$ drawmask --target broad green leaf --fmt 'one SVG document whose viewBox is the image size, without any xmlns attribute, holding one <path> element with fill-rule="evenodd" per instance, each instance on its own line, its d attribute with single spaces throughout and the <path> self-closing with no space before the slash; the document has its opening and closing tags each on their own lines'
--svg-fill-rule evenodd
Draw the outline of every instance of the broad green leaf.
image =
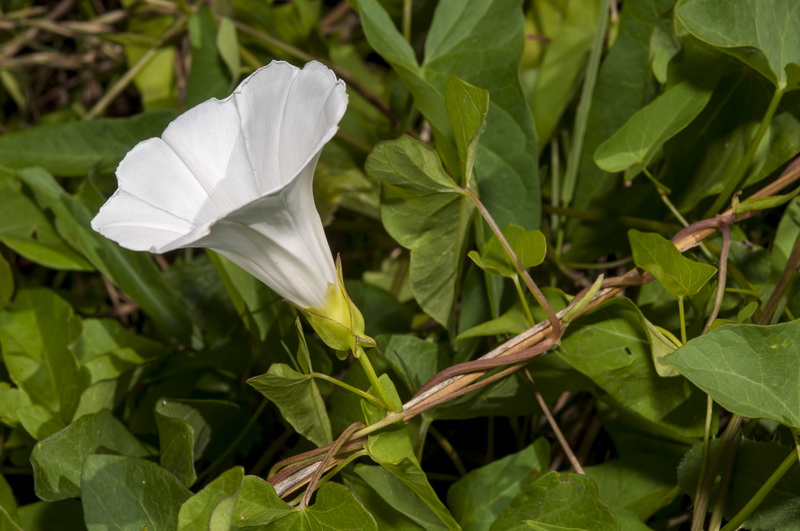
<svg viewBox="0 0 800 531">
<path fill-rule="evenodd" d="M 771 326 L 747 325 L 730 325 L 721 327 L 694 339 L 667 357 L 667 361 L 729 411 L 751 418 L 769 418 L 791 427 L 800 428 L 800 390 L 796 384 L 800 379 L 800 360 L 797 356 L 797 346 L 800 342 L 800 320 Z"/>
<path fill-rule="evenodd" d="M 164 108 L 175 108 L 177 101 L 177 84 L 175 80 L 176 51 L 175 46 L 161 46 L 155 50 L 154 55 L 134 77 L 134 83 L 141 96 L 142 103 L 146 111 Z M 145 17 L 131 17 L 127 25 L 127 31 L 139 38 L 137 42 L 123 42 L 127 62 L 131 67 L 135 64 L 147 53 L 153 53 L 151 50 L 176 22 L 176 17 L 169 15 Z"/>
<path fill-rule="evenodd" d="M 24 531 L 23 529 L 11 514 L 4 507 L 0 506 L 0 531 Z"/>
<path fill-rule="evenodd" d="M 677 10 L 676 16 L 689 32 L 701 40 L 737 58 L 756 70 L 780 88 L 796 89 L 800 87 L 800 38 L 796 29 L 800 24 L 800 5 L 782 0 L 732 0 L 722 3 L 715 0 L 694 0 L 683 5 Z"/>
<path fill-rule="evenodd" d="M 17 428 L 20 424 L 19 412 L 32 406 L 30 398 L 23 390 L 15 387 L 12 388 L 7 382 L 0 382 L 0 422 Z"/>
<path fill-rule="evenodd" d="M 522 227 L 513 224 L 509 224 L 501 230 L 504 236 L 524 268 L 530 268 L 540 264 L 544 261 L 547 245 L 545 235 L 540 231 L 527 231 Z M 482 269 L 490 273 L 509 278 L 518 277 L 517 270 L 497 237 L 493 234 L 480 254 L 472 250 L 468 256 Z"/>
<path fill-rule="evenodd" d="M 376 521 L 378 529 L 395 529 L 399 531 L 424 531 L 431 526 L 441 526 L 439 520 L 433 514 L 431 521 L 421 525 L 417 523 L 420 513 L 416 512 L 412 515 L 405 514 L 396 508 L 400 492 L 410 492 L 402 483 L 387 471 L 379 466 L 372 466 L 357 464 L 351 473 L 346 471 L 342 473 L 342 478 L 349 489 L 354 492 L 356 496 Z M 367 481 L 358 473 L 367 468 L 374 469 L 383 478 L 400 486 L 400 490 L 395 489 L 389 500 L 385 499 L 373 487 L 372 477 Z M 403 497 L 402 504 L 413 498 L 418 504 L 422 504 L 412 492 L 409 498 Z"/>
<path fill-rule="evenodd" d="M 15 184 L 4 179 L 0 181 L 0 204 L 4 213 L 4 221 L 0 228 L 0 241 L 18 254 L 34 262 L 53 269 L 68 270 L 91 271 L 93 267 L 59 236 L 46 216 L 31 199 L 29 199 Z M 0 145 L 5 137 L 0 137 Z"/>
<path fill-rule="evenodd" d="M 329 418 L 323 401 L 316 383 L 312 377 L 298 373 L 285 364 L 276 363 L 271 365 L 267 373 L 249 379 L 248 383 L 277 406 L 285 420 L 291 424 L 297 432 L 319 446 L 329 443 L 332 439 L 332 432 Z"/>
<path fill-rule="evenodd" d="M 407 486 L 397 477 L 385 468 L 378 466 L 357 465 L 354 470 L 355 474 L 370 490 L 367 494 L 367 501 L 372 502 L 373 510 L 387 506 L 391 508 L 388 514 L 377 514 L 375 518 L 391 519 L 392 523 L 396 518 L 401 527 L 408 529 L 441 530 L 448 529 L 431 509 Z M 378 498 L 380 502 L 373 501 L 374 496 Z M 394 529 L 394 522 L 390 527 Z"/>
<path fill-rule="evenodd" d="M 71 245 L 82 252 L 89 262 L 106 276 L 142 307 L 145 312 L 163 329 L 186 343 L 190 340 L 191 323 L 184 307 L 168 287 L 159 271 L 148 255 L 127 250 L 90 229 L 91 214 L 85 204 L 64 191 L 51 175 L 40 169 L 34 168 L 19 171 L 20 177 L 40 195 L 55 215 L 57 230 Z"/>
<path fill-rule="evenodd" d="M 462 186 L 468 187 L 472 179 L 472 175 L 478 143 L 489 108 L 489 94 L 487 90 L 474 87 L 451 73 L 445 87 L 444 99 L 449 122 L 452 127 L 459 159 L 459 164 Z"/>
<path fill-rule="evenodd" d="M 656 371 L 650 352 L 650 346 L 647 334 L 641 323 L 640 311 L 629 299 L 617 298 L 604 303 L 591 313 L 575 321 L 568 329 L 557 352 L 559 357 L 586 376 L 623 406 L 654 422 L 675 428 L 674 423 L 685 423 L 685 419 L 669 419 L 669 415 L 690 397 L 690 386 L 681 378 L 661 378 Z"/>
<path fill-rule="evenodd" d="M 458 525 L 451 514 L 440 500 L 429 483 L 417 460 L 405 426 L 370 435 L 365 447 L 369 456 L 398 479 L 422 501 L 428 510 L 435 514 L 447 529 L 459 529 Z"/>
<path fill-rule="evenodd" d="M 81 470 L 85 457 L 96 453 L 105 454 L 117 454 L 134 457 L 147 457 L 149 454 L 145 447 L 134 437 L 120 421 L 113 417 L 109 411 L 103 410 L 96 414 L 84 416 L 64 429 L 36 444 L 31 455 L 31 462 L 34 474 L 34 485 L 37 496 L 46 502 L 81 496 Z"/>
<path fill-rule="evenodd" d="M 231 84 L 231 78 L 217 48 L 217 40 L 218 32 L 217 25 L 208 7 L 202 7 L 189 17 L 188 26 L 192 59 L 191 68 L 187 84 L 186 102 L 188 106 L 192 107 L 213 97 L 221 99 L 229 95 Z"/>
<path fill-rule="evenodd" d="M 369 175 L 382 183 L 382 204 L 381 215 L 386 230 L 403 246 L 411 249 L 410 287 L 423 310 L 443 325 L 449 323 L 458 288 L 467 238 L 472 224 L 471 220 L 474 207 L 445 172 L 437 155 L 430 147 L 405 135 L 397 140 L 378 144 L 367 159 L 366 170 Z"/>
<path fill-rule="evenodd" d="M 222 474 L 196 494 L 185 501 L 180 510 L 178 518 L 178 531 L 190 531 L 204 529 L 211 531 L 229 531 L 234 517 L 234 513 L 244 478 L 244 470 L 240 467 L 235 467 Z"/>
<path fill-rule="evenodd" d="M 283 517 L 273 521 L 262 529 L 271 531 L 275 530 L 298 531 L 361 531 L 378 530 L 373 518 L 347 488 L 338 484 L 327 482 L 316 492 L 316 501 L 308 507 L 295 509 L 290 513 Z"/>
<path fill-rule="evenodd" d="M 611 511 L 602 501 L 592 480 L 583 475 L 568 473 L 563 477 L 559 472 L 549 472 L 536 480 L 515 496 L 509 507 L 495 520 L 490 529 L 494 531 L 513 531 L 533 528 L 544 531 L 569 530 L 608 531 L 620 531 L 619 523 Z"/>
<path fill-rule="evenodd" d="M 531 445 L 519 452 L 497 460 L 471 472 L 453 484 L 448 491 L 447 502 L 454 516 L 464 531 L 475 531 L 487 529 L 509 505 L 514 497 L 522 491 L 525 486 L 549 466 L 550 456 L 549 445 L 545 439 L 539 439 Z"/>
<path fill-rule="evenodd" d="M 219 26 L 216 37 L 216 46 L 220 57 L 228 69 L 232 80 L 232 85 L 237 82 L 241 73 L 241 61 L 239 51 L 239 45 L 235 25 L 228 17 L 222 17 L 219 21 Z"/>
<path fill-rule="evenodd" d="M 628 233 L 635 263 L 638 267 L 651 274 L 668 291 L 675 297 L 684 297 L 696 294 L 711 277 L 716 273 L 717 269 L 710 265 L 694 261 L 682 255 L 670 241 L 655 233 L 646 233 L 631 229 Z"/>
<path fill-rule="evenodd" d="M 623 126 L 597 148 L 593 158 L 598 166 L 607 172 L 617 172 L 627 170 L 626 179 L 632 179 L 646 167 L 661 146 L 695 119 L 706 106 L 714 90 L 718 76 L 711 75 L 702 86 L 686 81 L 669 88 L 650 103 L 633 114 Z"/>
<path fill-rule="evenodd" d="M 661 174 L 672 177 L 665 183 L 681 196 L 673 199 L 680 210 L 687 212 L 705 198 L 719 195 L 723 190 L 725 183 L 724 179 L 731 167 L 743 164 L 743 157 L 768 106 L 771 88 L 768 81 L 752 71 L 739 71 L 725 77 L 720 83 L 701 117 L 665 145 L 666 166 Z M 800 112 L 795 95 L 789 94 L 778 108 L 748 169 L 743 186 L 749 186 L 766 178 L 794 157 L 800 150 Z M 693 74 L 692 78 L 704 76 L 701 71 Z"/>
<path fill-rule="evenodd" d="M 44 125 L 16 133 L 0 136 L 0 164 L 17 169 L 38 166 L 57 176 L 82 177 L 91 172 L 104 173 L 113 171 L 125 154 L 139 142 L 148 138 L 160 135 L 166 127 L 178 114 L 173 110 L 160 110 L 140 114 L 127 118 L 112 118 L 53 125 Z"/>
<path fill-rule="evenodd" d="M 57 429 L 66 426 L 71 420 L 81 392 L 88 384 L 88 374 L 79 367 L 76 357 L 67 347 L 81 332 L 81 319 L 75 315 L 70 305 L 52 292 L 43 288 L 21 290 L 12 305 L 0 315 L 0 343 L 6 368 L 15 384 L 29 396 L 33 404 L 46 408 L 60 425 Z M 52 433 L 40 432 L 31 434 L 38 437 L 46 436 Z"/>
<path fill-rule="evenodd" d="M 14 290 L 14 279 L 11 267 L 7 260 L 0 254 L 0 310 L 6 307 L 12 298 Z"/>
<path fill-rule="evenodd" d="M 47 408 L 39 404 L 25 404 L 25 406 L 15 412 L 19 422 L 26 432 L 31 435 L 34 439 L 41 440 L 57 432 L 65 427 L 65 423 L 58 415 Z"/>
<path fill-rule="evenodd" d="M 233 526 L 249 528 L 267 524 L 290 514 L 296 510 L 281 500 L 272 485 L 266 481 L 256 476 L 244 476 L 239 489 L 235 508 L 233 512 Z"/>
<path fill-rule="evenodd" d="M 226 441 L 234 438 L 236 430 L 241 429 L 242 419 L 241 409 L 234 403 L 218 400 L 191 400 L 161 399 L 156 404 L 155 415 L 158 428 L 161 454 L 161 466 L 171 472 L 187 487 L 192 485 L 196 478 L 194 462 L 207 453 L 213 458 L 224 449 Z"/>
<path fill-rule="evenodd" d="M 444 95 L 448 78 L 452 74 L 475 86 L 489 90 L 490 102 L 485 128 L 477 148 L 475 171 L 482 200 L 501 227 L 512 221 L 529 229 L 538 227 L 540 212 L 536 135 L 532 118 L 520 86 L 518 70 L 523 44 L 523 15 L 519 4 L 513 0 L 490 0 L 474 5 L 458 0 L 445 0 L 438 3 L 425 45 L 425 63 L 421 66 L 417 63 L 413 49 L 403 38 L 378 0 L 358 0 L 357 5 L 362 26 L 370 44 L 393 68 L 413 96 L 417 107 L 429 122 L 435 134 L 437 146 L 448 167 L 454 172 L 458 166 L 454 135 L 448 118 Z"/>
<path fill-rule="evenodd" d="M 570 0 L 562 2 L 557 6 L 560 24 L 542 22 L 542 27 L 537 27 L 538 32 L 548 37 L 549 41 L 543 48 L 544 57 L 536 71 L 535 83 L 528 95 L 528 99 L 536 125 L 540 151 L 549 141 L 565 110 L 575 96 L 575 92 L 585 69 L 595 32 L 601 3 L 594 0 Z M 537 6 L 537 24 L 541 16 L 541 11 L 547 5 Z"/>
<path fill-rule="evenodd" d="M 432 377 L 436 374 L 438 367 L 438 347 L 435 343 L 423 340 L 411 335 L 385 335 L 376 337 L 377 344 L 376 349 L 386 360 L 405 385 L 409 392 L 414 393 Z"/>
<path fill-rule="evenodd" d="M 168 347 L 143 335 L 130 332 L 119 321 L 110 319 L 84 319 L 81 333 L 71 346 L 80 364 L 88 370 L 91 376 L 91 383 L 96 383 L 103 380 L 114 379 L 129 370 L 153 359 L 164 357 L 171 352 Z"/>
<path fill-rule="evenodd" d="M 619 34 L 600 67 L 590 110 L 573 205 L 577 208 L 586 208 L 591 201 L 599 197 L 614 185 L 614 180 L 596 165 L 593 157 L 597 147 L 622 126 L 629 118 L 651 98 L 655 83 L 651 75 L 650 37 L 661 17 L 673 9 L 674 0 L 635 0 L 626 2 L 620 13 Z"/>
<path fill-rule="evenodd" d="M 654 460 L 652 454 L 641 454 L 635 456 L 616 458 L 597 465 L 586 468 L 586 473 L 596 485 L 601 499 L 612 508 L 621 507 L 634 513 L 638 518 L 646 520 L 654 513 L 672 501 L 678 493 L 675 490 L 675 470 L 678 464 L 678 460 L 669 455 L 663 455 Z"/>
<path fill-rule="evenodd" d="M 131 457 L 104 455 L 90 455 L 85 459 L 81 477 L 81 496 L 86 526 L 89 531 L 98 531 L 111 529 L 120 530 L 140 531 L 144 528 L 161 531 L 176 531 L 178 527 L 178 516 L 182 504 L 192 493 L 184 488 L 172 474 L 152 462 Z"/>
<path fill-rule="evenodd" d="M 675 351 L 678 347 L 674 342 L 667 337 L 664 333 L 642 316 L 644 326 L 649 340 L 652 357 L 657 373 L 662 377 L 670 377 L 679 375 L 680 373 L 666 361 L 666 356 Z"/>
<path fill-rule="evenodd" d="M 86 415 L 94 414 L 104 410 L 111 411 L 123 400 L 125 392 L 131 389 L 135 382 L 132 374 L 127 377 L 101 380 L 91 384 L 86 387 L 81 394 L 77 407 L 73 415 L 73 421 L 77 420 Z"/>
<path fill-rule="evenodd" d="M 758 442 L 744 438 L 738 445 L 727 494 L 723 515 L 730 519 L 749 502 L 786 457 L 796 450 L 773 442 Z M 766 497 L 743 523 L 742 528 L 752 531 L 761 531 L 792 530 L 797 529 L 797 515 L 800 510 L 800 467 L 796 462 L 769 492 Z M 698 475 L 702 458 L 702 444 L 696 444 L 685 456 L 678 469 L 678 480 L 682 490 L 691 496 L 695 495 Z M 711 449 L 718 448 L 713 439 Z M 717 485 L 711 496 L 716 496 Z"/>
</svg>

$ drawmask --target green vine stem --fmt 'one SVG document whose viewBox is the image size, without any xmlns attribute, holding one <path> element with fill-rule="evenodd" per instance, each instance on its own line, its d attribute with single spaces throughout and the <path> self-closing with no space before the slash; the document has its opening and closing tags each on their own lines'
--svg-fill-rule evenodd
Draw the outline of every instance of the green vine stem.
<svg viewBox="0 0 800 531">
<path fill-rule="evenodd" d="M 354 355 L 361 365 L 370 383 L 378 397 L 382 403 L 382 407 L 390 411 L 397 412 L 386 395 L 375 371 L 368 357 L 361 346 L 356 346 L 357 352 L 354 352 Z"/>
<path fill-rule="evenodd" d="M 362 390 L 348 384 L 338 379 L 331 376 L 316 372 L 311 372 L 309 376 L 323 380 L 338 386 L 363 398 L 382 408 L 386 407 L 384 403 L 378 398 Z"/>
<path fill-rule="evenodd" d="M 740 527 L 742 523 L 746 520 L 763 501 L 776 485 L 798 460 L 798 454 L 800 454 L 800 445 L 796 444 L 796 448 L 790 453 L 749 501 L 722 529 L 722 531 L 734 531 Z"/>
<path fill-rule="evenodd" d="M 723 178 L 723 182 L 725 183 L 723 191 L 719 194 L 707 214 L 708 218 L 718 212 L 730 199 L 733 193 L 741 186 L 758 148 L 769 126 L 783 96 L 786 91 L 786 87 L 779 84 L 776 88 L 766 112 L 758 128 L 743 157 L 742 161 L 736 164 L 730 165 Z"/>
<path fill-rule="evenodd" d="M 339 455 L 342 460 L 362 450 L 367 436 L 393 424 L 406 421 L 431 408 L 506 377 L 522 367 L 535 356 L 545 353 L 554 345 L 549 321 L 542 321 L 530 329 L 516 336 L 474 361 L 462 364 L 471 366 L 469 371 L 461 372 L 456 365 L 442 372 L 451 374 L 443 380 L 441 372 L 432 379 L 438 382 L 434 385 L 426 384 L 413 398 L 404 404 L 402 412 L 390 413 L 383 419 L 354 433 L 349 442 L 343 445 Z M 279 496 L 285 497 L 304 485 L 316 469 L 330 445 L 282 460 L 270 470 L 269 479 Z M 619 277 L 606 279 L 581 313 L 587 312 L 616 295 L 628 286 L 644 284 L 652 279 L 634 269 Z M 676 234 L 672 241 L 681 252 L 688 250 L 718 230 L 719 219 L 715 218 L 697 222 Z M 766 197 L 775 195 L 800 179 L 800 158 L 797 163 L 787 168 L 780 177 L 750 197 Z M 560 319 L 584 298 L 591 286 L 575 296 L 568 307 L 557 313 Z M 744 216 L 733 216 L 731 212 L 725 213 L 727 223 L 757 214 L 753 211 Z M 508 366 L 499 372 L 486 376 L 491 367 L 500 367 L 504 361 Z M 707 499 L 702 512 L 703 516 L 708 506 Z M 737 423 L 735 416 L 731 423 Z"/>
<path fill-rule="evenodd" d="M 553 309 L 530 275 L 521 263 L 500 229 L 487 209 L 474 192 L 468 189 L 463 189 L 463 193 L 471 200 L 496 237 L 503 247 L 508 257 L 534 297 L 547 314 L 552 330 L 552 334 L 556 337 L 560 337 L 561 333 L 561 324 Z"/>
<path fill-rule="evenodd" d="M 685 315 L 684 300 L 683 296 L 679 296 L 678 299 L 679 316 L 680 324 L 681 344 L 686 344 L 687 340 L 686 324 L 685 319 Z"/>
<path fill-rule="evenodd" d="M 125 89 L 144 68 L 154 59 L 161 48 L 185 29 L 189 18 L 185 15 L 179 15 L 176 21 L 164 34 L 153 47 L 147 50 L 125 73 L 95 104 L 83 117 L 84 120 L 91 120 L 101 115 L 106 109 Z"/>
<path fill-rule="evenodd" d="M 791 252 L 781 276 L 763 310 L 759 319 L 759 324 L 770 324 L 775 310 L 785 290 L 794 271 L 800 267 L 800 233 L 795 241 Z"/>
<path fill-rule="evenodd" d="M 699 484 L 696 492 L 691 531 L 703 531 L 705 518 L 707 513 L 711 494 L 717 476 L 731 453 L 735 456 L 735 448 L 741 436 L 740 429 L 743 419 L 740 415 L 734 415 L 723 433 L 719 444 L 713 457 L 703 476 L 699 478 Z"/>
</svg>

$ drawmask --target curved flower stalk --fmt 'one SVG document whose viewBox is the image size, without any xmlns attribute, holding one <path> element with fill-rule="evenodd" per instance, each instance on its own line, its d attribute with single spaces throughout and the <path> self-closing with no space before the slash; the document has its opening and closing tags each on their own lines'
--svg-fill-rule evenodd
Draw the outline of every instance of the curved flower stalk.
<svg viewBox="0 0 800 531">
<path fill-rule="evenodd" d="M 126 155 L 116 170 L 119 188 L 93 219 L 92 228 L 128 249 L 163 253 L 183 247 L 206 247 L 215 250 L 262 281 L 304 313 L 326 343 L 338 350 L 349 350 L 361 359 L 362 347 L 375 345 L 364 333 L 364 319 L 344 289 L 340 268 L 334 263 L 313 198 L 312 187 L 313 174 L 323 146 L 334 136 L 349 101 L 343 84 L 325 65 L 311 61 L 302 70 L 284 62 L 272 62 L 245 79 L 228 99 L 210 99 L 181 115 L 167 127 L 162 136 L 141 142 Z"/>
</svg>

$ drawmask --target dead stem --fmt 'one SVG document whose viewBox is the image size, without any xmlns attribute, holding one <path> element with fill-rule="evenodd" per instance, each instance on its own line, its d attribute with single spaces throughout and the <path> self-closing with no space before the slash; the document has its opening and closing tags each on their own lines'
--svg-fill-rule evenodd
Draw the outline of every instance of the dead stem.
<svg viewBox="0 0 800 531">
<path fill-rule="evenodd" d="M 359 449 L 366 441 L 366 436 L 391 424 L 408 420 L 429 409 L 499 380 L 521 368 L 534 357 L 545 353 L 556 343 L 550 321 L 546 320 L 509 340 L 476 360 L 448 368 L 438 374 L 404 405 L 402 412 L 389 414 L 385 419 L 351 434 L 354 438 L 342 447 L 341 451 L 351 454 Z M 306 483 L 320 466 L 320 462 L 331 446 L 331 444 L 283 461 L 272 469 L 280 471 L 269 479 L 279 496 L 284 497 Z M 599 305 L 622 292 L 626 286 L 639 285 L 652 281 L 652 276 L 634 269 L 620 276 L 606 279 L 587 305 L 573 319 L 589 312 Z M 691 225 L 679 233 L 672 241 L 681 252 L 688 250 L 719 229 L 719 217 L 708 220 L 703 220 Z M 800 157 L 783 172 L 777 180 L 755 193 L 752 197 L 765 197 L 774 195 L 800 178 Z M 590 288 L 586 288 L 576 296 L 566 308 L 556 314 L 563 332 L 564 324 L 560 319 L 579 303 Z M 756 210 L 737 217 L 729 210 L 722 215 L 728 224 L 754 215 Z M 487 376 L 490 371 L 505 364 L 511 365 L 497 373 Z"/>
</svg>

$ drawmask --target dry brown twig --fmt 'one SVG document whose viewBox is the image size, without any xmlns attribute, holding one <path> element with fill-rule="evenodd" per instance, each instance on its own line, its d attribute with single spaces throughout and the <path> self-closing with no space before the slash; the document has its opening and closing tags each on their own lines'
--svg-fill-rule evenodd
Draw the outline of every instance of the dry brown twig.
<svg viewBox="0 0 800 531">
<path fill-rule="evenodd" d="M 359 450 L 366 441 L 369 434 L 399 421 L 407 421 L 426 410 L 505 377 L 519 369 L 536 356 L 546 353 L 556 342 L 552 337 L 552 329 L 549 321 L 545 320 L 497 347 L 476 360 L 451 367 L 434 376 L 416 395 L 403 405 L 403 412 L 391 413 L 379 422 L 348 434 L 348 442 L 341 446 L 341 455 L 326 457 L 333 443 L 280 462 L 273 469 L 268 480 L 275 488 L 278 495 L 282 497 L 295 492 L 309 481 L 312 476 L 321 477 L 327 470 L 318 471 L 321 460 L 332 461 L 334 457 L 340 462 Z M 652 280 L 651 276 L 635 268 L 620 276 L 606 279 L 588 303 L 574 315 L 570 316 L 570 311 L 578 305 L 591 288 L 586 288 L 575 297 L 567 308 L 557 313 L 563 329 L 575 318 L 588 312 L 620 293 L 626 286 L 640 285 Z M 693 224 L 676 234 L 672 241 L 681 252 L 691 249 L 718 230 L 721 223 L 728 225 L 755 215 L 758 211 L 737 215 L 730 209 L 719 216 Z M 800 157 L 787 166 L 778 179 L 753 194 L 750 198 L 757 198 L 773 196 L 800 179 Z M 511 365 L 498 373 L 487 377 L 491 370 L 504 365 Z"/>
</svg>

